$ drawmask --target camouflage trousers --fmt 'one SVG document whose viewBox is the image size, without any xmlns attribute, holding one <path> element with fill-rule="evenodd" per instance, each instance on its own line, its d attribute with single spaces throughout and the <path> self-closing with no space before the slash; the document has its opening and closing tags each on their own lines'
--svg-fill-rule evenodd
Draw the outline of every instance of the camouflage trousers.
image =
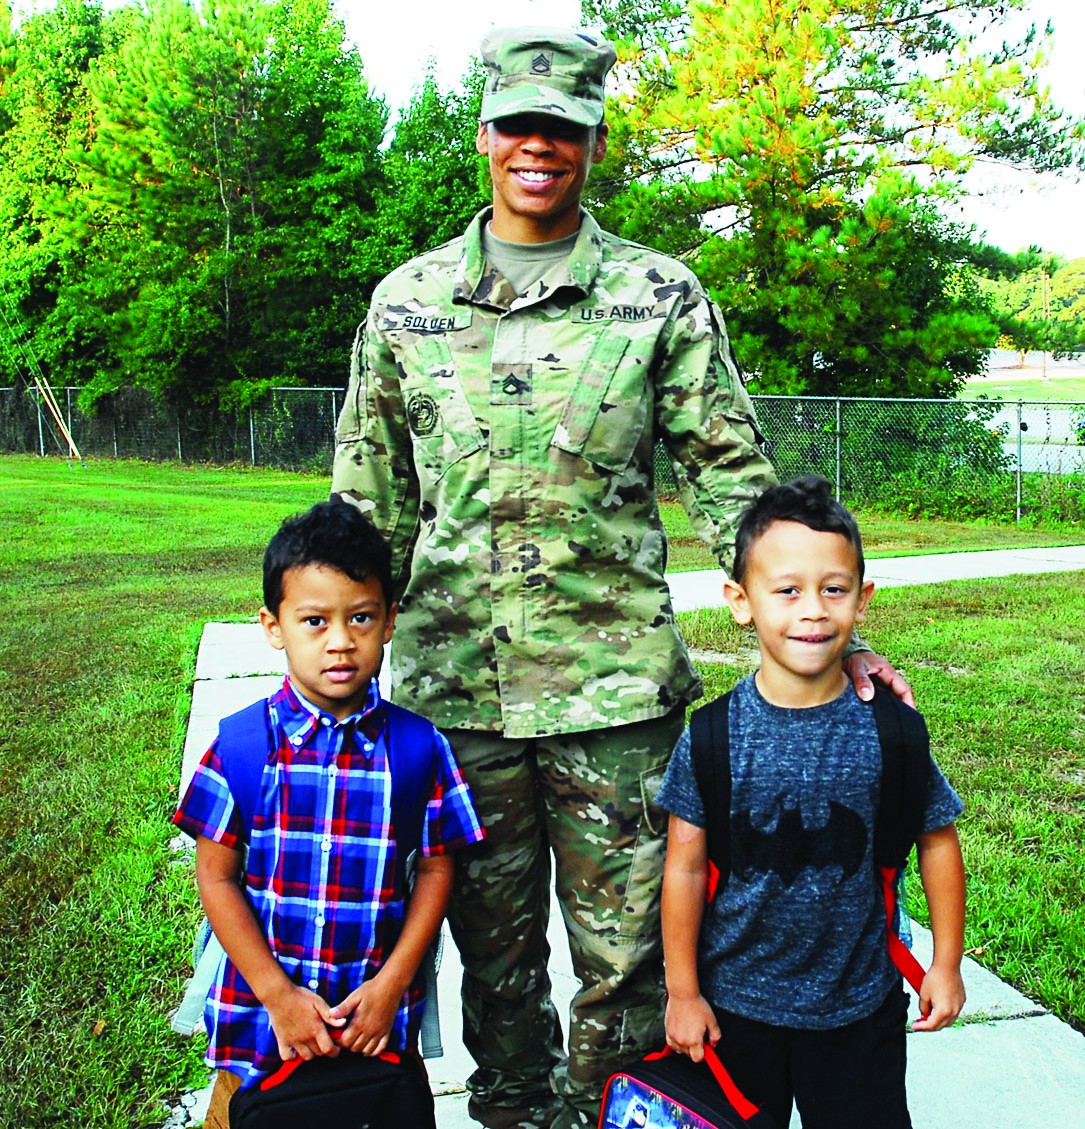
<svg viewBox="0 0 1085 1129">
<path fill-rule="evenodd" d="M 507 738 L 484 732 L 452 729 L 447 735 L 473 791 L 488 836 L 485 845 L 460 858 L 448 921 L 463 963 L 464 1043 L 478 1066 L 469 1080 L 471 1116 L 491 1128 L 597 1125 L 603 1083 L 618 1065 L 663 1044 L 663 1000 L 660 898 L 667 816 L 653 801 L 684 720 L 681 709 L 665 717 L 613 728 L 529 739 Z M 550 996 L 547 932 L 553 855 L 554 879 L 579 988 L 571 1005 L 567 1056 L 563 1050 L 561 1023 Z"/>
</svg>

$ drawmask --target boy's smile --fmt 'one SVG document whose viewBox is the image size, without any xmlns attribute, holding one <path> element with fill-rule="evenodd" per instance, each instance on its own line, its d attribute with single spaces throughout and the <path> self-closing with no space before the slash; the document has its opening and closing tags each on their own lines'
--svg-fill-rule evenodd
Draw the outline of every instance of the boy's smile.
<svg viewBox="0 0 1085 1129">
<path fill-rule="evenodd" d="M 372 577 L 358 582 L 337 569 L 316 564 L 288 569 L 283 576 L 283 596 L 277 615 L 262 607 L 260 617 L 271 645 L 286 652 L 291 680 L 298 692 L 311 702 L 340 720 L 357 711 L 364 702 L 372 678 L 379 671 L 384 645 L 391 639 L 397 606 L 386 609 L 380 582 Z"/>
<path fill-rule="evenodd" d="M 860 581 L 856 550 L 842 534 L 816 531 L 794 521 L 774 521 L 750 547 L 743 584 L 728 580 L 725 590 L 729 606 L 738 623 L 756 625 L 762 662 L 757 685 L 766 698 L 780 705 L 814 705 L 835 697 L 846 684 L 841 663 L 855 623 L 863 621 L 874 583 Z"/>
</svg>

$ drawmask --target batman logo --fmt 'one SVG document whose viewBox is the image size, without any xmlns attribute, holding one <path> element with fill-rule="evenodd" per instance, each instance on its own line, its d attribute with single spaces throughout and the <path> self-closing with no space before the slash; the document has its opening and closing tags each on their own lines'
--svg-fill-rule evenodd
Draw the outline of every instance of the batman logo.
<svg viewBox="0 0 1085 1129">
<path fill-rule="evenodd" d="M 744 881 L 749 882 L 759 875 L 775 872 L 786 887 L 790 887 L 806 866 L 821 871 L 835 865 L 841 866 L 843 878 L 848 879 L 858 870 L 865 856 L 868 839 L 867 828 L 859 815 L 849 808 L 830 800 L 828 821 L 821 828 L 807 829 L 797 808 L 782 808 L 775 829 L 762 831 L 754 827 L 748 811 L 735 813 L 732 819 L 732 871 Z"/>
</svg>

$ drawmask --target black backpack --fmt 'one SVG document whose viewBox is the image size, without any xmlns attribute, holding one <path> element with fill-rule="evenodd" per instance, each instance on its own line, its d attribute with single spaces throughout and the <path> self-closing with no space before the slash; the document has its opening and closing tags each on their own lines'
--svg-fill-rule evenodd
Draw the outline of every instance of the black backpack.
<svg viewBox="0 0 1085 1129">
<path fill-rule="evenodd" d="M 931 765 L 929 733 L 921 715 L 878 684 L 872 704 L 882 754 L 882 781 L 874 831 L 875 878 L 881 888 L 886 909 L 889 956 L 918 995 L 925 972 L 895 930 L 897 904 L 896 881 L 922 828 Z M 694 773 L 706 815 L 707 850 L 709 863 L 709 900 L 727 883 L 731 868 L 730 806 L 732 785 L 729 730 L 729 710 L 731 691 L 693 712 L 690 721 L 691 755 Z"/>
</svg>

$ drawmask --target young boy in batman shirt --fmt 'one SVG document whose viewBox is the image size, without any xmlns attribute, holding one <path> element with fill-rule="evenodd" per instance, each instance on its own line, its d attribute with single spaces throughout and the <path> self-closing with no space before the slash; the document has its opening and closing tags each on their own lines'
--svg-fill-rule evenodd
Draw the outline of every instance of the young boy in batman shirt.
<svg viewBox="0 0 1085 1129">
<path fill-rule="evenodd" d="M 854 625 L 863 620 L 874 584 L 865 580 L 861 537 L 852 515 L 833 498 L 826 480 L 812 477 L 770 488 L 751 505 L 738 530 L 734 569 L 724 593 L 735 620 L 756 627 L 762 667 L 735 687 L 729 707 L 731 762 L 731 871 L 727 885 L 706 908 L 707 818 L 692 766 L 689 729 L 681 737 L 657 800 L 670 814 L 662 909 L 667 992 L 667 1044 L 699 1061 L 704 1041 L 719 1045 L 725 1063 L 745 1095 L 784 1128 L 796 1104 L 805 1129 L 909 1129 L 905 1081 L 906 996 L 887 952 L 885 906 L 874 877 L 873 834 L 881 781 L 881 749 L 872 707 L 849 691 L 841 660 Z M 932 763 L 917 853 L 934 937 L 934 958 L 922 986 L 917 1030 L 937 1030 L 954 1022 L 966 999 L 961 974 L 964 910 L 963 864 L 954 823 L 963 804 Z"/>
</svg>

